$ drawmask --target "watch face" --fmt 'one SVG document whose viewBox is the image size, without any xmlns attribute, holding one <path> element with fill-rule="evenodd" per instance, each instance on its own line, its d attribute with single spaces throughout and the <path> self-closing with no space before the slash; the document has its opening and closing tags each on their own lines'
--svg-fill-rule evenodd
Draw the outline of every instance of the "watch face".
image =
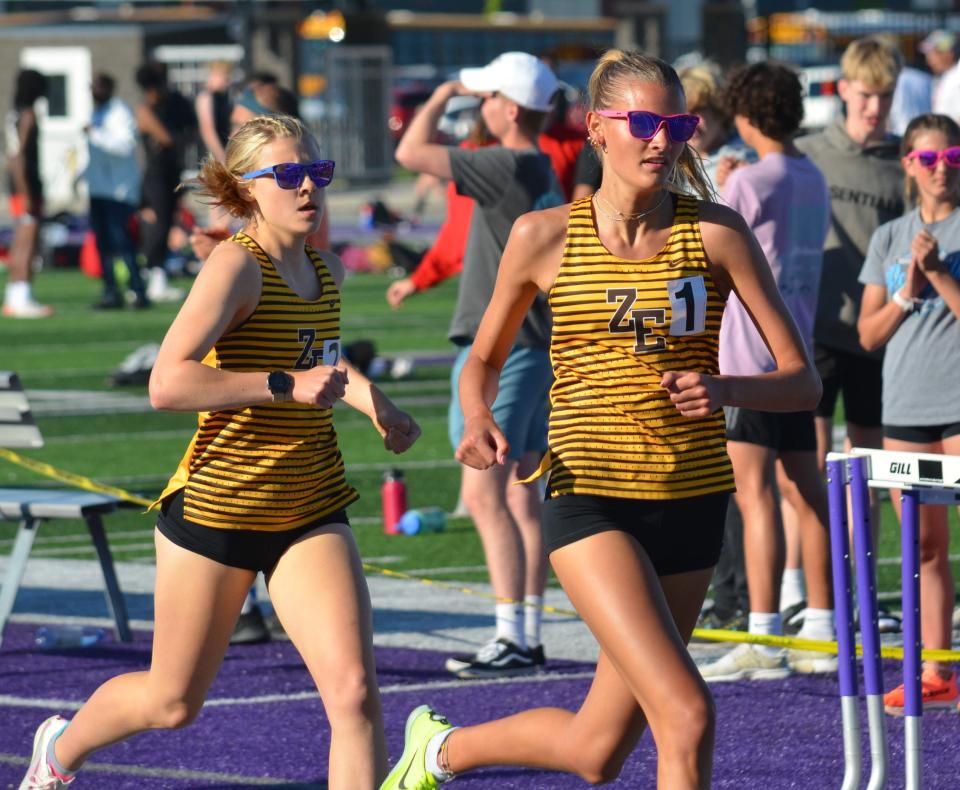
<svg viewBox="0 0 960 790">
<path fill-rule="evenodd" d="M 290 378 L 285 372 L 279 371 L 274 371 L 268 375 L 268 387 L 273 394 L 285 394 L 289 392 L 291 383 Z"/>
</svg>

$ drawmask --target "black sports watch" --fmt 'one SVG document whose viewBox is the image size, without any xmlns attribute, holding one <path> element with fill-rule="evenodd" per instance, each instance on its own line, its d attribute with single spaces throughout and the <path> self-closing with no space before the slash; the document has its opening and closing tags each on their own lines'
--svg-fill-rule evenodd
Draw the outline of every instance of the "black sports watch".
<svg viewBox="0 0 960 790">
<path fill-rule="evenodd" d="M 274 402 L 285 402 L 291 400 L 291 395 L 293 387 L 293 377 L 284 371 L 274 371 L 269 373 L 267 382 L 269 391 L 271 392 Z"/>
</svg>

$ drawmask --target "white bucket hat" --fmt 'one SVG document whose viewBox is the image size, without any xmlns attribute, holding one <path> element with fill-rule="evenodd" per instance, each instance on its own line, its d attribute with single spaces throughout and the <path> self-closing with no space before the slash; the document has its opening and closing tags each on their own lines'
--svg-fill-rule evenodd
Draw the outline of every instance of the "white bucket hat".
<svg viewBox="0 0 960 790">
<path fill-rule="evenodd" d="M 461 83 L 469 90 L 482 93 L 497 92 L 520 105 L 531 110 L 544 112 L 550 110 L 552 99 L 559 86 L 557 79 L 551 69 L 540 59 L 528 53 L 522 52 L 508 52 L 499 56 L 484 67 L 462 69 L 459 76 Z"/>
</svg>

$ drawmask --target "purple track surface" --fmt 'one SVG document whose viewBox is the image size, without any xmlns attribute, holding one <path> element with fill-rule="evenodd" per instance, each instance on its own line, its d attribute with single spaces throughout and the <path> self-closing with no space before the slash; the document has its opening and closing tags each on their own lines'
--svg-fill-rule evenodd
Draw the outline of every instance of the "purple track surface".
<svg viewBox="0 0 960 790">
<path fill-rule="evenodd" d="M 318 698 L 208 705 L 193 726 L 182 731 L 148 733 L 98 753 L 73 787 L 142 790 L 194 788 L 240 789 L 267 785 L 292 790 L 324 789 L 330 733 Z M 722 683 L 712 686 L 718 712 L 714 788 L 838 788 L 843 767 L 836 677 L 794 677 L 781 681 Z M 32 646 L 33 626 L 9 624 L 0 656 L 0 789 L 17 787 L 20 780 L 36 725 L 56 710 L 27 704 L 17 699 L 81 701 L 103 681 L 119 673 L 148 667 L 151 634 L 139 631 L 131 646 L 106 642 L 92 648 L 41 653 Z M 576 708 L 590 681 L 573 677 L 550 682 L 495 685 L 460 684 L 405 691 L 403 685 L 449 682 L 450 676 L 442 669 L 444 654 L 411 649 L 383 648 L 376 651 L 391 760 L 401 754 L 403 724 L 410 708 L 427 701 L 456 723 L 475 723 L 540 705 Z M 231 648 L 209 697 L 211 702 L 265 695 L 294 695 L 313 690 L 311 681 L 290 642 L 276 641 L 269 644 Z M 960 751 L 956 747 L 960 718 L 944 714 L 923 717 L 924 788 L 957 788 L 960 771 Z M 458 778 L 453 787 L 540 790 L 588 787 L 576 777 L 540 771 L 498 767 Z M 649 788 L 655 787 L 655 750 L 646 734 L 612 787 Z M 903 722 L 887 718 L 892 787 L 902 787 Z M 574 662 L 552 662 L 552 670 L 562 675 L 590 668 Z M 887 685 L 893 684 L 900 666 L 893 662 L 884 666 Z M 864 734 L 863 754 L 870 754 Z"/>
</svg>

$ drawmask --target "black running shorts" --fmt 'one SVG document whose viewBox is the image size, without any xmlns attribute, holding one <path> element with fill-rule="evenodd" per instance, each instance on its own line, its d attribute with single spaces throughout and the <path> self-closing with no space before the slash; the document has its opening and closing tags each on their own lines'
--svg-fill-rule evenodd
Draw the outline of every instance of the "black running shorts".
<svg viewBox="0 0 960 790">
<path fill-rule="evenodd" d="M 833 418 L 838 397 L 842 392 L 844 408 L 844 417 L 846 421 L 865 428 L 878 428 L 881 424 L 882 402 L 882 360 L 832 348 L 814 343 L 814 362 L 822 381 L 823 391 L 821 401 L 815 411 L 817 417 Z"/>
<path fill-rule="evenodd" d="M 949 424 L 914 426 L 905 426 L 883 425 L 883 434 L 885 438 L 920 444 L 935 444 L 953 436 L 960 435 L 960 423 L 951 423 Z"/>
<path fill-rule="evenodd" d="M 211 528 L 185 519 L 183 509 L 184 493 L 181 489 L 164 500 L 157 523 L 157 529 L 172 542 L 180 547 L 224 565 L 254 571 L 261 571 L 268 577 L 286 550 L 301 537 L 323 526 L 339 523 L 350 525 L 344 509 L 321 517 L 304 526 L 282 531 L 270 531 Z"/>
<path fill-rule="evenodd" d="M 724 492 L 674 500 L 633 499 L 579 494 L 569 494 L 547 499 L 542 510 L 542 526 L 546 548 L 550 552 L 592 535 L 613 530 L 625 532 L 635 538 L 649 557 L 659 577 L 709 568 L 716 565 L 722 548 L 729 493 Z"/>
<path fill-rule="evenodd" d="M 726 431 L 727 440 L 757 445 L 783 452 L 815 452 L 817 448 L 816 443 L 815 422 L 813 412 L 768 412 L 737 407 L 725 407 Z"/>
</svg>

